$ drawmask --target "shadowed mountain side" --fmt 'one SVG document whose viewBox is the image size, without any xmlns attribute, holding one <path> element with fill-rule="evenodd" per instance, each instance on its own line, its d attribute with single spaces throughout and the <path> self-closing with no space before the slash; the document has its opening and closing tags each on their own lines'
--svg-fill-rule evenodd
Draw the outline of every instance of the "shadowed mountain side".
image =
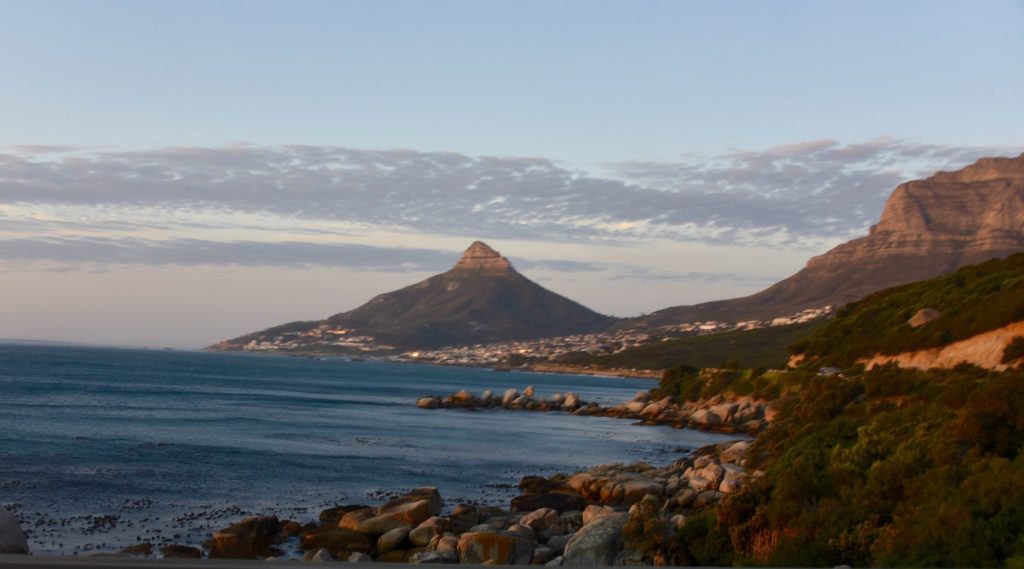
<svg viewBox="0 0 1024 569">
<path fill-rule="evenodd" d="M 322 321 L 290 323 L 218 344 L 219 349 L 237 348 L 254 339 L 271 337 L 286 333 L 300 333 L 321 327 L 351 330 L 351 335 L 372 336 L 376 343 L 403 348 L 431 348 L 449 345 L 483 343 L 583 333 L 609 328 L 617 319 L 599 314 L 575 302 L 542 287 L 518 273 L 505 258 L 482 242 L 474 242 L 451 270 L 399 290 L 379 295 L 356 309 L 332 316 Z"/>
<path fill-rule="evenodd" d="M 660 326 L 704 320 L 734 321 L 752 319 L 767 319 L 825 305 L 841 306 L 880 290 L 945 274 L 964 266 L 1024 251 L 1024 155 L 1014 158 L 986 158 L 955 172 L 939 172 L 926 179 L 907 182 L 897 187 L 887 201 L 879 223 L 871 228 L 869 235 L 840 245 L 822 255 L 812 258 L 801 271 L 761 292 L 747 297 L 664 309 L 643 317 L 620 322 L 617 326 L 626 327 Z"/>
</svg>

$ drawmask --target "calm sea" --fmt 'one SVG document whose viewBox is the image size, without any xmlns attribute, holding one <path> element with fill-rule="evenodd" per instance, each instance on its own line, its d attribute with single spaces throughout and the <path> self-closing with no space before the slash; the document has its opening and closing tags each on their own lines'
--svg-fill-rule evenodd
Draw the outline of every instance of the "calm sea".
<svg viewBox="0 0 1024 569">
<path fill-rule="evenodd" d="M 34 552 L 70 554 L 114 550 L 141 540 L 198 544 L 214 530 L 252 513 L 271 513 L 305 522 L 315 519 L 321 509 L 338 504 L 377 504 L 390 493 L 424 485 L 438 486 L 448 505 L 466 500 L 506 505 L 520 476 L 574 471 L 601 463 L 643 461 L 664 464 L 699 446 L 727 439 L 720 435 L 661 427 L 640 427 L 623 420 L 572 416 L 567 414 L 494 411 L 419 410 L 414 406 L 417 396 L 450 393 L 463 388 L 478 392 L 535 386 L 539 396 L 572 390 L 588 401 L 620 402 L 653 385 L 650 381 L 367 362 L 187 352 L 0 344 L 0 504 L 14 511 L 29 532 Z"/>
</svg>

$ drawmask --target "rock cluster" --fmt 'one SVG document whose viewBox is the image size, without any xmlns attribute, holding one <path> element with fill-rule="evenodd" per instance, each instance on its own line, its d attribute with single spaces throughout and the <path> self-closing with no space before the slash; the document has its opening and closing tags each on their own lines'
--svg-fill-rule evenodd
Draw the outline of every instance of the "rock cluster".
<svg viewBox="0 0 1024 569">
<path fill-rule="evenodd" d="M 29 554 L 29 548 L 26 537 L 15 516 L 5 509 L 0 508 L 0 554 Z"/>
<path fill-rule="evenodd" d="M 638 392 L 631 401 L 609 407 L 605 407 L 593 402 L 585 402 L 573 393 L 557 393 L 547 398 L 535 397 L 533 387 L 529 386 L 521 395 L 516 389 L 509 389 L 499 396 L 488 390 L 477 396 L 465 390 L 446 396 L 427 396 L 417 399 L 417 407 L 424 409 L 454 408 L 475 409 L 498 408 L 502 409 L 536 411 L 564 411 L 579 415 L 603 416 L 641 421 L 644 425 L 668 425 L 678 428 L 694 428 L 719 432 L 757 434 L 765 428 L 774 414 L 769 402 L 745 397 L 726 397 L 721 395 L 695 402 L 687 401 L 678 404 L 672 396 L 653 401 L 649 392 Z"/>
<path fill-rule="evenodd" d="M 623 533 L 630 520 L 653 513 L 667 534 L 683 526 L 691 513 L 722 499 L 725 495 L 739 490 L 748 478 L 744 457 L 750 443 L 743 441 L 706 447 L 661 469 L 644 464 L 600 466 L 572 476 L 561 475 L 550 478 L 527 476 L 520 481 L 521 495 L 513 500 L 510 510 L 462 504 L 443 516 L 441 496 L 436 488 L 419 488 L 377 507 L 344 506 L 322 511 L 319 522 L 303 525 L 270 517 L 251 517 L 217 533 L 207 545 L 211 557 L 268 557 L 281 554 L 273 546 L 295 537 L 308 561 L 393 562 L 467 564 L 611 565 L 640 563 L 643 559 Z"/>
</svg>

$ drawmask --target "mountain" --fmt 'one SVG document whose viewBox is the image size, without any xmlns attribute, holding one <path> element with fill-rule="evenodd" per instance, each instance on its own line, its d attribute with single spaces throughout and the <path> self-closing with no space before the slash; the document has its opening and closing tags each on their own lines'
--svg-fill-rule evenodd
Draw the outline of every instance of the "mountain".
<svg viewBox="0 0 1024 569">
<path fill-rule="evenodd" d="M 906 361 L 918 366 L 928 356 L 935 361 L 945 360 L 954 365 L 960 360 L 992 368 L 1008 362 L 1002 361 L 1005 349 L 1014 338 L 1024 335 L 1024 252 L 1005 258 L 965 267 L 947 275 L 878 292 L 846 306 L 833 319 L 793 345 L 791 349 L 800 361 L 806 360 L 817 365 L 849 366 L 859 361 L 876 360 Z M 908 354 L 917 354 L 916 361 L 911 361 Z M 959 354 L 952 354 L 951 346 L 959 350 Z"/>
<path fill-rule="evenodd" d="M 464 253 L 451 270 L 402 289 L 379 295 L 360 307 L 319 321 L 291 323 L 222 342 L 211 347 L 219 350 L 260 349 L 275 351 L 345 351 L 351 349 L 369 351 L 385 345 L 405 349 L 494 342 L 575 334 L 606 329 L 618 319 L 599 314 L 571 300 L 545 289 L 517 272 L 508 260 L 483 242 L 475 241 Z"/>
<path fill-rule="evenodd" d="M 801 271 L 763 291 L 747 297 L 664 309 L 643 317 L 622 322 L 619 327 L 652 327 L 707 320 L 730 321 L 772 318 L 826 305 L 841 306 L 879 290 L 945 274 L 967 265 L 1024 251 L 1024 158 L 1024 154 L 1015 158 L 985 158 L 956 172 L 939 172 L 926 179 L 906 182 L 898 186 L 887 200 L 879 223 L 871 227 L 868 235 L 840 245 L 822 255 L 812 258 Z"/>
</svg>

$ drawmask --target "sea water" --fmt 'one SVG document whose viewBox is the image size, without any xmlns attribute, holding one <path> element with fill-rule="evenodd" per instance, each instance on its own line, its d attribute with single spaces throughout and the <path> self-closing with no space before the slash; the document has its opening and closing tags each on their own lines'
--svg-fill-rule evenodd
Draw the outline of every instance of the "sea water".
<svg viewBox="0 0 1024 569">
<path fill-rule="evenodd" d="M 448 506 L 465 501 L 507 506 L 519 478 L 528 474 L 570 473 L 601 463 L 642 461 L 664 465 L 702 445 L 728 440 L 728 436 L 664 427 L 641 427 L 621 419 L 519 411 L 421 410 L 414 405 L 418 396 L 449 394 L 464 388 L 476 393 L 534 386 L 539 397 L 572 391 L 586 401 L 615 404 L 655 385 L 649 380 L 511 372 L 423 365 L 176 351 L 0 344 L 0 505 L 13 511 L 29 534 L 33 552 L 62 554 L 113 551 L 138 542 L 199 544 L 215 530 L 251 514 L 272 514 L 302 522 L 315 521 L 319 510 L 339 504 L 376 504 L 397 492 L 421 486 L 437 486 Z"/>
</svg>

